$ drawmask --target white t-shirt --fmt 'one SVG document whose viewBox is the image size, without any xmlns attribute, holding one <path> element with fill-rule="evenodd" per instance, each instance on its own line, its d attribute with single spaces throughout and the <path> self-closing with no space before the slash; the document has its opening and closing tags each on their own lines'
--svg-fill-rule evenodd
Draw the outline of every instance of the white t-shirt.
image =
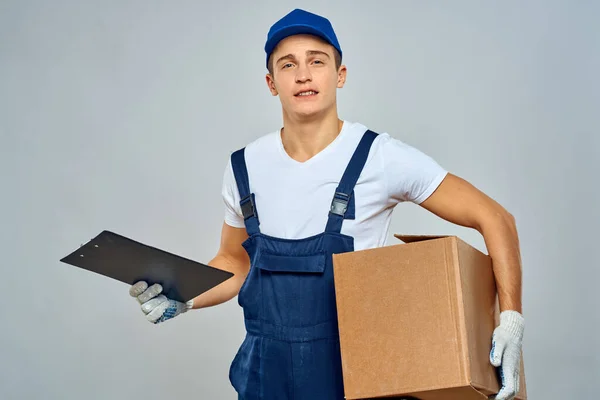
<svg viewBox="0 0 600 400">
<path fill-rule="evenodd" d="M 260 222 L 259 231 L 270 236 L 288 239 L 299 239 L 322 233 L 325 229 L 333 195 L 353 153 L 367 128 L 362 124 L 345 121 L 340 134 L 323 150 L 306 162 L 298 162 L 289 156 L 283 146 L 279 130 L 260 137 L 246 146 L 245 157 L 251 192 L 255 193 L 256 207 Z M 386 133 L 380 133 L 373 142 L 367 161 L 354 189 L 355 201 L 355 219 L 347 219 L 343 221 L 341 233 L 354 237 L 355 251 L 385 245 L 393 209 L 399 202 L 408 201 L 419 204 L 430 196 L 446 176 L 447 171 L 430 157 Z M 241 228 L 245 227 L 239 202 L 240 198 L 233 172 L 230 158 L 224 174 L 222 193 L 225 204 L 225 222 L 231 226 Z"/>
</svg>

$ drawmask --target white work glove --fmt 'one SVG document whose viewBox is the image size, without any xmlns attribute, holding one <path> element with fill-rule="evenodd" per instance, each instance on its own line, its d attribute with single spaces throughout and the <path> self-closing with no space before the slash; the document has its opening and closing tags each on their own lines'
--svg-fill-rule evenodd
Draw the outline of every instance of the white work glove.
<svg viewBox="0 0 600 400">
<path fill-rule="evenodd" d="M 193 299 L 184 303 L 167 298 L 162 292 L 162 286 L 157 283 L 149 287 L 145 281 L 139 281 L 130 287 L 129 293 L 132 297 L 136 297 L 148 321 L 157 324 L 173 318 L 180 314 L 185 312 L 192 308 L 193 304 Z"/>
<path fill-rule="evenodd" d="M 500 313 L 500 325 L 494 330 L 492 340 L 492 348 L 490 352 L 490 361 L 493 366 L 499 369 L 502 386 L 497 395 L 489 398 L 499 400 L 510 400 L 514 399 L 520 388 L 520 366 L 522 343 L 524 328 L 524 318 L 518 311 L 508 310 Z"/>
</svg>

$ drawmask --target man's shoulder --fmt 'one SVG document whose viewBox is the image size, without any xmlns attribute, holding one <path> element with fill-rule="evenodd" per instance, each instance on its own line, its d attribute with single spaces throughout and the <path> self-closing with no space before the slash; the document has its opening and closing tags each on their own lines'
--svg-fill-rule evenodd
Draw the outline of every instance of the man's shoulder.
<svg viewBox="0 0 600 400">
<path fill-rule="evenodd" d="M 356 136 L 362 136 L 365 132 L 369 131 L 373 132 L 377 134 L 376 140 L 388 140 L 393 137 L 386 130 L 382 130 L 371 127 L 366 124 L 359 122 L 347 122 L 348 124 L 349 130 L 353 131 Z"/>
<path fill-rule="evenodd" d="M 373 142 L 371 150 L 372 157 L 381 158 L 390 160 L 394 159 L 415 162 L 424 158 L 423 156 L 429 157 L 424 153 L 410 141 L 410 135 L 395 133 L 393 133 L 387 130 L 379 130 L 365 127 L 365 125 L 357 124 L 366 130 L 369 129 L 378 134 Z"/>
<path fill-rule="evenodd" d="M 274 147 L 277 143 L 279 131 L 271 131 L 271 132 L 260 134 L 259 136 L 248 142 L 243 146 L 236 149 L 236 151 L 244 149 L 246 153 L 251 152 L 263 150 L 270 147 Z"/>
<path fill-rule="evenodd" d="M 366 130 L 370 130 L 378 134 L 373 144 L 378 147 L 384 146 L 386 147 L 409 148 L 411 147 L 407 141 L 406 142 L 403 136 L 405 136 L 398 133 L 394 133 L 387 130 L 383 130 L 370 128 L 363 124 L 357 123 L 357 126 L 359 126 Z"/>
</svg>

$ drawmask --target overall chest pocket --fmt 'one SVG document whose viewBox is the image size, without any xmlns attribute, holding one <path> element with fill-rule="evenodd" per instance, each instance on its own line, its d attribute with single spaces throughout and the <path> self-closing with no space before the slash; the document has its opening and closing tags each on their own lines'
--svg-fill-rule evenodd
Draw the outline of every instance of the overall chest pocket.
<svg viewBox="0 0 600 400">
<path fill-rule="evenodd" d="M 281 255 L 263 252 L 256 265 L 259 271 L 260 288 L 262 296 L 262 318 L 266 321 L 277 325 L 292 326 L 311 326 L 335 319 L 335 295 L 332 272 L 332 268 L 328 268 L 327 252 L 322 252 L 297 256 Z"/>
<path fill-rule="evenodd" d="M 263 251 L 260 256 L 257 265 L 261 270 L 275 273 L 322 274 L 325 272 L 326 260 L 326 253 L 324 252 L 308 255 L 292 256 L 275 254 Z"/>
</svg>

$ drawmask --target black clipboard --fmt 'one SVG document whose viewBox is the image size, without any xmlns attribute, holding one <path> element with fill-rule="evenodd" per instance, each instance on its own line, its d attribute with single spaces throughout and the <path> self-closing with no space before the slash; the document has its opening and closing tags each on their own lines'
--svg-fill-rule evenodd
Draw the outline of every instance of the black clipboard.
<svg viewBox="0 0 600 400">
<path fill-rule="evenodd" d="M 218 269 L 136 241 L 110 231 L 104 230 L 94 238 L 59 261 L 132 285 L 137 281 L 144 280 L 150 285 L 157 283 L 162 285 L 164 295 L 171 299 L 183 302 L 187 301 L 231 278 L 234 274 L 230 272 Z"/>
</svg>

